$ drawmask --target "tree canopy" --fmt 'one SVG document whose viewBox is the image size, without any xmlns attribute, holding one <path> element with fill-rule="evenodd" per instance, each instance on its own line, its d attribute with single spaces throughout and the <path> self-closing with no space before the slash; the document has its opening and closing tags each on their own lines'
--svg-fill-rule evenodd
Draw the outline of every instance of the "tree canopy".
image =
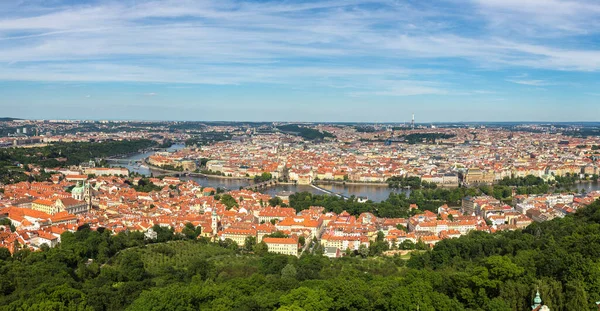
<svg viewBox="0 0 600 311">
<path fill-rule="evenodd" d="M 596 310 L 595 301 L 600 300 L 600 201 L 565 217 L 542 223 L 535 223 L 523 230 L 496 233 L 474 232 L 460 238 L 443 240 L 430 250 L 414 251 L 409 258 L 374 256 L 373 247 L 361 249 L 353 256 L 333 260 L 307 251 L 300 258 L 267 253 L 265 244 L 249 240 L 240 249 L 231 239 L 214 243 L 202 238 L 195 238 L 198 229 L 189 223 L 180 235 L 170 228 L 154 227 L 160 237 L 155 241 L 146 240 L 141 232 L 126 232 L 113 234 L 108 230 L 93 230 L 83 225 L 76 233 L 64 232 L 59 246 L 39 252 L 19 250 L 11 257 L 7 250 L 0 250 L 0 310 L 418 310 L 467 310 L 472 311 L 529 310 L 535 291 L 539 289 L 543 302 L 554 311 Z M 378 234 L 373 244 L 383 243 L 383 234 Z M 409 249 L 417 246 L 405 245 Z"/>
</svg>

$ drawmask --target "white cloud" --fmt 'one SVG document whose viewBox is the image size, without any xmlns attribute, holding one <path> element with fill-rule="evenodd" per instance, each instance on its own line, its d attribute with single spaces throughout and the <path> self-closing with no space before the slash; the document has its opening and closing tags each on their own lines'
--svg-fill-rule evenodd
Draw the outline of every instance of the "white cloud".
<svg viewBox="0 0 600 311">
<path fill-rule="evenodd" d="M 592 48 L 557 46 L 553 40 L 532 40 L 527 36 L 508 36 L 496 30 L 518 19 L 529 20 L 534 33 L 548 24 L 562 22 L 551 27 L 558 33 L 577 33 L 588 25 L 595 25 L 599 5 L 590 1 L 528 0 L 471 0 L 480 16 L 473 17 L 472 7 L 462 6 L 449 12 L 425 5 L 419 7 L 393 1 L 343 0 L 316 1 L 298 4 L 294 2 L 261 2 L 169 0 L 165 1 L 124 1 L 75 6 L 60 6 L 52 8 L 24 6 L 0 18 L 0 80 L 60 81 L 101 81 L 151 82 L 208 84 L 281 83 L 294 84 L 300 82 L 356 89 L 354 94 L 399 95 L 430 94 L 456 94 L 448 91 L 449 86 L 421 84 L 417 81 L 433 81 L 432 76 L 444 77 L 458 68 L 439 70 L 411 69 L 411 65 L 425 63 L 429 60 L 465 60 L 487 70 L 498 68 L 530 68 L 575 71 L 600 71 L 600 51 Z M 493 30 L 489 33 L 467 36 L 452 22 L 483 18 Z M 539 86 L 543 81 L 515 77 L 511 82 Z M 416 82 L 378 85 L 381 81 L 392 79 Z M 1 65 L 12 61 L 11 67 Z"/>
<path fill-rule="evenodd" d="M 533 86 L 545 86 L 554 84 L 543 80 L 513 80 L 510 79 L 506 81 L 518 84 Z"/>
<path fill-rule="evenodd" d="M 349 95 L 354 97 L 377 96 L 405 96 L 428 95 L 459 95 L 461 94 L 451 92 L 442 85 L 436 82 L 429 81 L 407 80 L 384 80 L 376 82 L 379 87 L 377 90 L 371 90 L 354 92 L 350 92 Z"/>
<path fill-rule="evenodd" d="M 594 0 L 528 0 L 524 1 L 516 0 L 472 0 L 479 9 L 479 13 L 486 18 L 489 27 L 500 32 L 511 32 L 522 36 L 537 37 L 548 37 L 564 35 L 578 35 L 595 33 L 599 32 L 600 4 Z"/>
</svg>

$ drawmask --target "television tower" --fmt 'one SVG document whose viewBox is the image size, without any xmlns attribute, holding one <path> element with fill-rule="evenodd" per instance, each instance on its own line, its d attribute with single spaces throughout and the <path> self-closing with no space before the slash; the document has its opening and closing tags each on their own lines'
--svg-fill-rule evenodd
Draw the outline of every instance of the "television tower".
<svg viewBox="0 0 600 311">
<path fill-rule="evenodd" d="M 413 112 L 412 117 L 411 128 L 414 129 L 415 127 L 415 116 Z"/>
</svg>

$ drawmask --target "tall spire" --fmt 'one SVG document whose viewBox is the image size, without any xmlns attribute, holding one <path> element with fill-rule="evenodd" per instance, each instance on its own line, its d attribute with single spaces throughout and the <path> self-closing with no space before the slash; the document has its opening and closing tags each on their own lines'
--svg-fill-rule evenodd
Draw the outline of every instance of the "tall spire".
<svg viewBox="0 0 600 311">
<path fill-rule="evenodd" d="M 216 237 L 218 229 L 218 218 L 216 210 L 216 206 L 215 205 L 212 209 L 211 218 L 211 227 L 213 236 L 215 236 Z"/>
<path fill-rule="evenodd" d="M 536 292 L 536 295 L 533 302 L 535 303 L 532 305 L 532 309 L 534 310 L 540 306 L 542 302 L 539 291 L 539 288 Z"/>
<path fill-rule="evenodd" d="M 415 127 L 415 114 L 413 113 L 412 115 L 411 128 L 414 129 Z"/>
</svg>

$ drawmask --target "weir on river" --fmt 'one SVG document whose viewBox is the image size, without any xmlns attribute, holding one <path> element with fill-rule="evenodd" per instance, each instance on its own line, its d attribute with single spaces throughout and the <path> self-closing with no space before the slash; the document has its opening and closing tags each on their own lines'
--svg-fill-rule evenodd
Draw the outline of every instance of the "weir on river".
<svg viewBox="0 0 600 311">
<path fill-rule="evenodd" d="M 313 184 L 309 185 L 313 188 L 328 194 L 336 196 L 345 199 L 343 200 L 347 200 L 349 198 L 341 194 L 337 193 L 335 193 L 326 189 L 325 189 Z"/>
</svg>

